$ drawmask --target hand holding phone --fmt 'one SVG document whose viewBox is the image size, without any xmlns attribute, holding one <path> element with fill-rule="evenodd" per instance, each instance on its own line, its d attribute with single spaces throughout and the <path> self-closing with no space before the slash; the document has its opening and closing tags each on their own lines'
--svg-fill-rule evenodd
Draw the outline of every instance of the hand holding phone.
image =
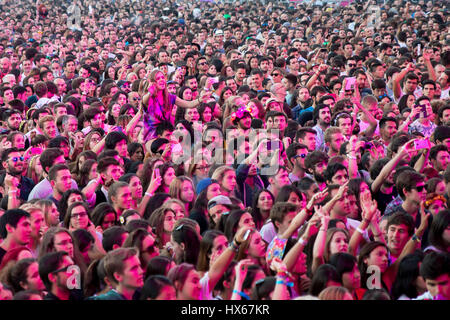
<svg viewBox="0 0 450 320">
<path fill-rule="evenodd" d="M 414 147 L 416 150 L 425 149 L 429 148 L 429 141 L 426 139 L 416 140 L 414 142 Z"/>
<path fill-rule="evenodd" d="M 356 82 L 356 78 L 354 77 L 348 77 L 350 78 L 346 78 L 345 90 L 347 91 L 354 90 Z"/>
</svg>

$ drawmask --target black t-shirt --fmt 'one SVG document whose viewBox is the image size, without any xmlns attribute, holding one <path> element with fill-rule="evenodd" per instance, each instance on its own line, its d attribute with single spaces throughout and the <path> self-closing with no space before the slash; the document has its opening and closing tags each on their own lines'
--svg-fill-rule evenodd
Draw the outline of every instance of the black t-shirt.
<svg viewBox="0 0 450 320">
<path fill-rule="evenodd" d="M 377 201 L 378 207 L 382 215 L 383 215 L 388 204 L 398 196 L 398 193 L 395 186 L 394 186 L 391 194 L 387 194 L 383 193 L 379 189 L 376 193 L 372 193 L 373 195 L 373 199 Z"/>
</svg>

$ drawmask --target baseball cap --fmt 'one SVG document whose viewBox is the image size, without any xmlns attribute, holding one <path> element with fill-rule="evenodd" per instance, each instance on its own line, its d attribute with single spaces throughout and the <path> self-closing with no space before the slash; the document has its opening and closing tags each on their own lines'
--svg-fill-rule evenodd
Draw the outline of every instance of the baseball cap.
<svg viewBox="0 0 450 320">
<path fill-rule="evenodd" d="M 220 35 L 224 35 L 223 31 L 220 29 L 219 29 L 215 31 L 214 35 L 216 36 Z"/>
<path fill-rule="evenodd" d="M 214 182 L 213 181 L 211 178 L 206 178 L 199 181 L 196 187 L 196 193 L 198 194 L 202 192 L 204 190 L 210 185 Z"/>
<path fill-rule="evenodd" d="M 220 195 L 211 199 L 208 203 L 208 210 L 218 205 L 232 206 L 232 202 L 231 201 L 228 197 L 221 195 Z"/>
</svg>

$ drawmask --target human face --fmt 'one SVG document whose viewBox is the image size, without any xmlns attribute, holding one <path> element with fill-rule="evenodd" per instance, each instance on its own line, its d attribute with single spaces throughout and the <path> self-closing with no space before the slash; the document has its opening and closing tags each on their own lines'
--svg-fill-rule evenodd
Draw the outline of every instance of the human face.
<svg viewBox="0 0 450 320">
<path fill-rule="evenodd" d="M 185 119 L 190 122 L 194 122 L 199 121 L 200 117 L 200 116 L 197 109 L 195 108 L 191 108 L 187 110 L 186 109 Z"/>
<path fill-rule="evenodd" d="M 332 183 L 335 184 L 342 185 L 346 183 L 349 180 L 347 170 L 341 169 L 343 170 L 338 170 L 332 178 Z"/>
<path fill-rule="evenodd" d="M 445 210 L 447 207 L 445 203 L 443 201 L 439 200 L 435 200 L 429 207 L 428 209 L 432 214 L 433 216 L 437 215 L 440 211 Z"/>
<path fill-rule="evenodd" d="M 392 252 L 396 253 L 400 253 L 403 249 L 406 243 L 409 239 L 408 230 L 407 226 L 403 224 L 399 225 L 390 225 L 387 231 L 388 243 L 388 247 Z"/>
<path fill-rule="evenodd" d="M 65 192 L 71 188 L 72 181 L 70 171 L 66 169 L 58 170 L 55 181 L 51 181 L 51 183 L 53 187 L 58 193 L 62 195 Z"/>
<path fill-rule="evenodd" d="M 358 268 L 356 262 L 355 264 L 352 271 L 343 273 L 342 276 L 342 280 L 343 286 L 349 290 L 352 293 L 355 289 L 360 288 L 360 272 Z"/>
<path fill-rule="evenodd" d="M 21 160 L 21 154 L 18 152 L 11 152 L 8 157 L 7 161 L 3 162 L 3 166 L 8 170 L 6 170 L 8 173 L 17 175 L 22 173 L 24 169 L 24 160 Z M 17 161 L 13 162 L 15 158 Z"/>
<path fill-rule="evenodd" d="M 342 133 L 338 132 L 331 136 L 330 148 L 333 152 L 338 153 L 342 144 L 344 141 L 344 137 Z"/>
<path fill-rule="evenodd" d="M 119 209 L 125 210 L 131 208 L 131 205 L 132 197 L 130 189 L 128 186 L 124 186 L 118 190 L 116 197 L 114 197 L 113 202 Z"/>
<path fill-rule="evenodd" d="M 261 236 L 259 232 L 253 232 L 252 236 L 251 237 L 250 244 L 248 250 L 248 255 L 255 258 L 259 258 L 264 256 L 266 251 L 266 245 Z"/>
<path fill-rule="evenodd" d="M 26 280 L 24 284 L 23 282 L 23 286 L 25 290 L 35 290 L 40 291 L 45 290 L 45 287 L 39 275 L 38 268 L 38 262 L 35 262 L 31 263 L 27 270 L 26 275 Z"/>
<path fill-rule="evenodd" d="M 310 152 L 314 151 L 316 147 L 316 135 L 313 133 L 309 132 L 308 131 L 303 139 L 299 139 L 302 144 L 305 144 Z"/>
<path fill-rule="evenodd" d="M 210 262 L 210 267 L 217 259 L 226 249 L 228 245 L 228 243 L 227 238 L 223 235 L 219 235 L 214 239 L 212 249 L 211 247 L 211 252 L 209 256 Z"/>
<path fill-rule="evenodd" d="M 238 224 L 238 229 L 243 228 L 241 227 L 245 227 L 254 228 L 255 226 L 255 222 L 254 224 L 253 218 L 250 213 L 246 212 L 241 217 Z"/>
<path fill-rule="evenodd" d="M 89 222 L 89 218 L 88 214 L 86 210 L 83 206 L 79 205 L 72 209 L 70 220 L 71 227 L 75 229 L 86 229 L 88 226 Z"/>
<path fill-rule="evenodd" d="M 183 91 L 183 97 L 181 97 L 185 100 L 190 101 L 192 100 L 192 90 L 189 88 L 188 88 Z"/>
<path fill-rule="evenodd" d="M 20 124 L 22 120 L 22 118 L 19 113 L 14 113 L 8 118 L 7 122 L 8 126 L 11 130 L 15 130 L 15 131 L 19 129 Z"/>
<path fill-rule="evenodd" d="M 162 72 L 158 72 L 155 76 L 155 84 L 157 91 L 164 90 L 166 86 L 166 81 L 165 76 Z"/>
<path fill-rule="evenodd" d="M 30 218 L 24 217 L 22 217 L 19 221 L 15 227 L 10 226 L 12 230 L 7 233 L 11 233 L 13 238 L 15 242 L 20 244 L 21 245 L 26 245 L 30 242 L 32 234 L 32 229 L 30 221 Z"/>
<path fill-rule="evenodd" d="M 175 213 L 175 219 L 178 220 L 185 217 L 184 210 L 184 208 L 182 206 L 175 202 L 174 202 L 169 206 Z"/>
<path fill-rule="evenodd" d="M 68 233 L 64 232 L 61 232 L 54 235 L 54 247 L 57 252 L 62 251 L 64 251 L 68 253 L 71 258 L 73 258 L 73 252 L 74 254 L 73 247 L 74 249 L 72 239 Z"/>
<path fill-rule="evenodd" d="M 435 297 L 440 294 L 444 299 L 449 300 L 450 300 L 450 277 L 448 273 L 446 273 L 441 275 L 434 279 L 425 279 L 426 287 L 432 296 Z"/>
<path fill-rule="evenodd" d="M 383 246 L 380 246 L 371 251 L 370 256 L 363 261 L 369 266 L 373 265 L 379 267 L 382 274 L 383 273 L 385 272 L 388 266 L 388 253 L 387 249 Z"/>
<path fill-rule="evenodd" d="M 118 165 L 111 165 L 107 168 L 106 172 L 101 174 L 103 179 L 105 183 L 113 181 L 118 181 L 120 177 L 122 174 L 122 168 Z"/>
<path fill-rule="evenodd" d="M 302 202 L 302 198 L 297 195 L 297 193 L 293 192 L 291 192 L 287 201 L 288 202 L 293 204 L 297 206 L 301 205 Z"/>
<path fill-rule="evenodd" d="M 167 285 L 162 288 L 159 294 L 154 300 L 165 300 L 163 301 L 170 300 L 176 300 L 176 292 L 175 288 L 171 285 Z M 151 300 L 150 298 L 149 300 Z"/>
<path fill-rule="evenodd" d="M 140 180 L 137 176 L 133 176 L 130 180 L 129 187 L 130 185 L 130 190 L 132 195 L 132 199 L 141 199 L 143 190 L 142 185 Z"/>
<path fill-rule="evenodd" d="M 333 234 L 333 235 L 330 242 L 330 255 L 341 252 L 343 253 L 347 252 L 348 248 L 348 239 L 346 235 L 342 232 L 338 231 Z"/>
<path fill-rule="evenodd" d="M 164 221 L 164 232 L 169 234 L 173 231 L 174 225 L 176 221 L 174 212 L 170 210 L 167 210 L 165 214 Z"/>
<path fill-rule="evenodd" d="M 119 284 L 120 285 L 128 289 L 136 289 L 142 287 L 144 283 L 144 272 L 142 268 L 141 269 L 141 264 L 139 259 L 137 255 L 134 255 L 129 258 L 123 262 L 124 267 L 123 269 L 123 273 L 120 274 L 116 272 L 114 275 Z"/>
<path fill-rule="evenodd" d="M 421 201 L 425 201 L 426 199 L 426 193 L 427 195 L 425 184 L 424 182 L 418 182 L 416 186 L 410 189 L 412 190 L 404 194 L 410 199 L 410 200 L 419 204 Z M 420 191 L 417 190 L 419 189 Z"/>
<path fill-rule="evenodd" d="M 170 186 L 171 182 L 175 179 L 176 175 L 175 174 L 175 170 L 173 168 L 169 168 L 166 172 L 163 179 L 164 179 L 164 183 L 166 186 Z"/>
<path fill-rule="evenodd" d="M 220 195 L 221 189 L 220 191 L 220 186 L 218 183 L 214 183 L 207 187 L 207 200 L 209 200 L 219 195 Z"/>
<path fill-rule="evenodd" d="M 186 180 L 187 181 L 183 181 L 181 187 L 181 200 L 186 203 L 190 203 L 194 200 L 195 194 L 192 183 L 190 181 Z"/>
<path fill-rule="evenodd" d="M 331 120 L 331 116 L 330 109 L 326 107 L 323 107 L 319 112 L 319 122 L 323 125 L 329 125 Z"/>
<path fill-rule="evenodd" d="M 439 151 L 437 154 L 435 162 L 435 169 L 440 172 L 441 171 L 445 171 L 447 167 L 449 160 L 449 152 L 447 151 Z"/>
<path fill-rule="evenodd" d="M 25 145 L 25 140 L 23 135 L 21 134 L 17 134 L 13 137 L 13 141 L 12 146 L 17 148 L 20 149 L 24 149 Z"/>
<path fill-rule="evenodd" d="M 199 300 L 201 296 L 201 292 L 200 277 L 196 270 L 191 270 L 188 275 L 185 281 L 182 285 L 182 289 L 178 292 L 178 300 Z"/>
<path fill-rule="evenodd" d="M 418 80 L 416 79 L 407 79 L 405 82 L 405 91 L 408 93 L 413 94 L 416 89 L 418 84 Z"/>
<path fill-rule="evenodd" d="M 233 191 L 236 185 L 236 174 L 234 170 L 230 170 L 226 172 L 225 172 L 221 187 L 227 191 L 228 192 L 229 192 Z"/>
<path fill-rule="evenodd" d="M 104 216 L 103 221 L 101 225 L 103 231 L 109 228 L 110 227 L 115 225 L 116 221 L 116 217 L 115 213 L 111 212 L 112 213 L 108 213 Z"/>
<path fill-rule="evenodd" d="M 211 108 L 207 107 L 204 110 L 203 115 L 202 113 L 203 121 L 206 122 L 210 122 L 212 118 L 212 113 Z"/>
<path fill-rule="evenodd" d="M 392 137 L 396 132 L 397 134 L 397 124 L 393 121 L 390 121 L 386 122 L 384 127 L 381 130 L 380 128 L 380 133 L 382 137 L 385 141 L 390 141 Z"/>
<path fill-rule="evenodd" d="M 273 200 L 271 196 L 268 192 L 261 192 L 261 193 L 258 199 L 258 202 L 257 206 L 260 210 L 265 211 L 270 211 L 273 205 Z"/>
<path fill-rule="evenodd" d="M 45 221 L 43 212 L 40 210 L 35 210 L 30 213 L 30 222 L 32 230 L 32 231 L 31 235 L 33 239 L 40 240 L 43 234 L 44 230 Z"/>
</svg>

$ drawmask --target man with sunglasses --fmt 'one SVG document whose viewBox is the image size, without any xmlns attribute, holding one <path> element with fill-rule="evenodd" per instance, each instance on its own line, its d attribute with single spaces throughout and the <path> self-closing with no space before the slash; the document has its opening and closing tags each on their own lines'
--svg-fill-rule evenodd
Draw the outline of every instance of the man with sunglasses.
<svg viewBox="0 0 450 320">
<path fill-rule="evenodd" d="M 303 178 L 306 174 L 306 170 L 304 162 L 306 157 L 308 153 L 308 149 L 306 145 L 294 142 L 287 148 L 286 153 L 287 157 L 289 161 L 292 166 L 292 170 L 289 174 L 289 179 L 291 183 L 298 181 Z"/>
<path fill-rule="evenodd" d="M 6 172 L 0 176 L 0 181 L 5 190 L 5 194 L 2 201 L 8 201 L 8 197 L 14 197 L 19 198 L 26 202 L 31 191 L 35 185 L 33 180 L 22 175 L 26 166 L 24 159 L 20 151 L 16 148 L 10 148 L 3 151 L 2 156 L 2 165 Z"/>
<path fill-rule="evenodd" d="M 62 300 L 84 300 L 83 291 L 77 288 L 77 283 L 81 288 L 81 275 L 76 273 L 77 272 L 77 268 L 67 252 L 63 251 L 56 252 L 52 252 L 45 255 L 39 260 L 39 274 L 48 292 L 44 299 L 45 300 L 51 300 L 55 301 Z"/>
</svg>

